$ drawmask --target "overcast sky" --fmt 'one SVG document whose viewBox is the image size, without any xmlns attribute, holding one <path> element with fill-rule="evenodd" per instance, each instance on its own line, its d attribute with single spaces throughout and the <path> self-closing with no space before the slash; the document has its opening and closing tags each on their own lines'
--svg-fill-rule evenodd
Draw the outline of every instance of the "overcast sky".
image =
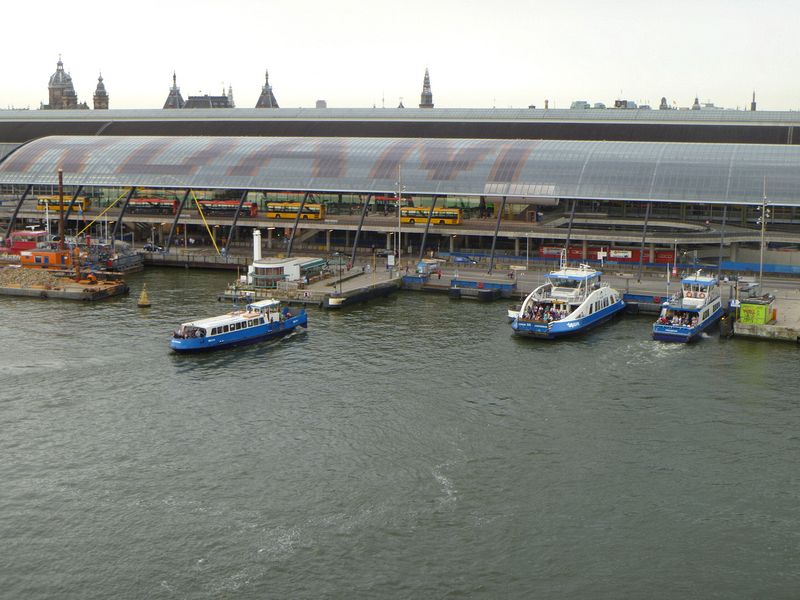
<svg viewBox="0 0 800 600">
<path fill-rule="evenodd" d="M 90 103 L 101 71 L 113 108 L 162 108 L 175 70 L 182 95 L 218 94 L 230 84 L 237 107 L 254 107 L 268 68 L 274 93 L 281 107 L 313 107 L 317 99 L 325 99 L 330 107 L 396 107 L 401 97 L 406 107 L 418 105 L 425 68 L 429 67 L 435 106 L 444 108 L 523 107 L 530 105 L 564 108 L 577 99 L 610 104 L 619 97 L 657 106 L 662 96 L 678 106 L 690 106 L 694 97 L 728 108 L 747 107 L 755 89 L 760 110 L 800 110 L 800 47 L 795 36 L 800 17 L 800 2 L 784 0 L 678 0 L 643 2 L 616 2 L 577 0 L 369 0 L 243 0 L 179 2 L 144 0 L 135 3 L 85 0 L 76 3 L 41 0 L 3 3 L 0 107 L 37 107 L 48 100 L 47 85 L 60 53 L 80 100 Z"/>
</svg>

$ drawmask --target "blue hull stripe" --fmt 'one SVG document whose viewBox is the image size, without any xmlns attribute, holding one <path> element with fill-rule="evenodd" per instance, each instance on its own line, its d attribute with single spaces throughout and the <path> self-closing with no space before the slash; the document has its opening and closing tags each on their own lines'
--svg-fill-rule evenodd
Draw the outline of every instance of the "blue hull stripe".
<svg viewBox="0 0 800 600">
<path fill-rule="evenodd" d="M 545 339 L 553 339 L 582 333 L 608 320 L 617 313 L 624 309 L 625 305 L 623 301 L 619 301 L 589 316 L 580 319 L 563 322 L 554 322 L 548 330 L 548 325 L 528 322 L 520 322 L 517 318 L 513 321 L 512 328 L 516 334 Z"/>
</svg>

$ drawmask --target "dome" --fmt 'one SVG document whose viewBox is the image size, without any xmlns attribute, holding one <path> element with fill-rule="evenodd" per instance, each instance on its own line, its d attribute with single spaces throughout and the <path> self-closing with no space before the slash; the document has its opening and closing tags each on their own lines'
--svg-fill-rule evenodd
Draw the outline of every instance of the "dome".
<svg viewBox="0 0 800 600">
<path fill-rule="evenodd" d="M 72 88 L 72 83 L 71 76 L 64 71 L 63 64 L 60 57 L 57 63 L 57 71 L 50 77 L 49 84 L 50 87 L 59 87 Z"/>
</svg>

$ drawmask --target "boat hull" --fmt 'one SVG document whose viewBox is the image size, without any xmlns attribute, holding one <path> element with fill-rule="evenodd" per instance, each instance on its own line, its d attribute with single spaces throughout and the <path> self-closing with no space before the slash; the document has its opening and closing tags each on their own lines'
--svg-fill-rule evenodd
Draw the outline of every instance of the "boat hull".
<svg viewBox="0 0 800 600">
<path fill-rule="evenodd" d="M 195 353 L 206 352 L 221 349 L 252 344 L 271 339 L 282 337 L 292 332 L 298 327 L 307 328 L 307 313 L 302 309 L 298 314 L 289 317 L 284 320 L 265 324 L 250 328 L 218 335 L 199 338 L 172 338 L 170 344 L 171 349 L 178 353 Z"/>
<path fill-rule="evenodd" d="M 591 315 L 580 319 L 557 321 L 547 324 L 535 322 L 523 321 L 516 319 L 512 322 L 512 330 L 518 335 L 543 339 L 555 339 L 577 335 L 585 332 L 609 320 L 625 308 L 625 303 L 621 300 Z"/>
<path fill-rule="evenodd" d="M 653 324 L 653 329 L 652 336 L 654 340 L 659 341 L 682 343 L 688 343 L 693 341 L 699 337 L 703 332 L 719 321 L 724 312 L 721 306 L 708 318 L 694 327 L 685 327 L 657 324 Z"/>
</svg>

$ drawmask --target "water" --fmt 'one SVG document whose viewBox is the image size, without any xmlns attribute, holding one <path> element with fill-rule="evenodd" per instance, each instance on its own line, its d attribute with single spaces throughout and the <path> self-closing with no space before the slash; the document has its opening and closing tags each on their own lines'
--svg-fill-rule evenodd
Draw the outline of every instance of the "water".
<svg viewBox="0 0 800 600">
<path fill-rule="evenodd" d="M 94 305 L 1 298 L 0 434 L 0 598 L 442 598 L 796 598 L 800 587 L 800 478 L 800 408 L 797 346 L 711 337 L 689 346 L 651 342 L 648 318 L 624 317 L 579 340 L 548 342 L 513 338 L 505 318 L 505 305 L 450 301 L 445 296 L 408 293 L 341 312 L 311 311 L 309 330 L 278 341 L 201 356 L 178 356 L 168 352 L 169 333 L 179 321 L 223 312 L 215 298 L 231 274 L 178 270 L 153 270 L 131 278 L 132 296 Z M 146 312 L 134 306 L 144 280 L 154 306 Z"/>
</svg>

